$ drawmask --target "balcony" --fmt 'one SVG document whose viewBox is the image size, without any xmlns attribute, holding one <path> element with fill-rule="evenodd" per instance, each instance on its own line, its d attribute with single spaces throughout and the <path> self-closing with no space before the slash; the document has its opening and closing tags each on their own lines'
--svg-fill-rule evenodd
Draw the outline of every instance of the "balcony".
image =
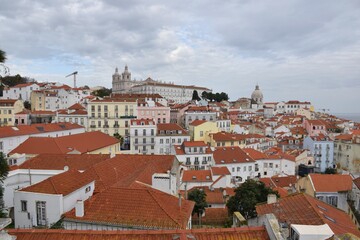
<svg viewBox="0 0 360 240">
<path fill-rule="evenodd" d="M 195 161 L 194 164 L 195 165 L 199 165 L 199 161 Z"/>
<path fill-rule="evenodd" d="M 138 118 L 136 116 L 128 115 L 123 115 L 125 116 L 121 116 L 118 118 L 125 119 L 131 119 Z"/>
<path fill-rule="evenodd" d="M 103 128 L 109 128 L 109 125 L 105 124 L 104 126 L 103 124 Z"/>
<path fill-rule="evenodd" d="M 119 128 L 119 125 L 118 124 L 114 124 L 113 127 L 115 128 Z"/>
<path fill-rule="evenodd" d="M 207 164 L 207 161 L 202 161 L 202 164 Z"/>
<path fill-rule="evenodd" d="M 258 170 L 259 172 L 259 168 L 255 168 L 256 173 Z"/>
<path fill-rule="evenodd" d="M 96 128 L 96 125 L 90 125 L 90 128 Z"/>
</svg>

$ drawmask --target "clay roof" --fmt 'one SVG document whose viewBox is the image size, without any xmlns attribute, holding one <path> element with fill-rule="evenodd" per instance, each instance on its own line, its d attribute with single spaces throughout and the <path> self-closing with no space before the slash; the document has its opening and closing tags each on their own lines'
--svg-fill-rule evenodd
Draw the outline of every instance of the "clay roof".
<svg viewBox="0 0 360 240">
<path fill-rule="evenodd" d="M 212 182 L 212 178 L 211 171 L 209 170 L 187 170 L 183 172 L 182 181 L 183 182 Z"/>
<path fill-rule="evenodd" d="M 12 87 L 13 88 L 20 88 L 30 86 L 36 84 L 37 86 L 37 83 L 33 82 L 28 82 L 30 83 L 26 83 L 18 84 Z"/>
<path fill-rule="evenodd" d="M 195 187 L 188 191 L 190 192 L 195 189 L 199 189 L 205 192 L 206 196 L 206 202 L 209 204 L 225 204 L 225 201 L 223 193 L 223 189 L 217 188 L 210 189 L 210 188 L 206 186 L 207 187 Z"/>
<path fill-rule="evenodd" d="M 84 109 L 82 110 L 87 109 L 85 107 L 78 103 L 76 103 L 74 104 L 67 109 L 72 110 L 77 110 Z"/>
<path fill-rule="evenodd" d="M 141 125 L 139 126 L 144 125 L 155 125 L 155 121 L 152 119 L 145 119 L 141 118 L 143 119 L 134 119 L 130 121 L 132 126 Z"/>
<path fill-rule="evenodd" d="M 314 225 L 319 225 L 328 224 L 329 226 L 335 234 L 352 233 L 359 237 L 360 237 L 360 233 L 355 225 L 346 213 L 324 202 L 303 193 L 290 195 L 284 198 L 280 198 L 277 203 L 271 204 L 261 204 L 256 206 L 256 210 L 259 216 L 264 214 L 273 213 L 278 218 L 279 222 L 286 222 L 291 224 Z"/>
<path fill-rule="evenodd" d="M 120 231 L 102 231 L 80 230 L 49 229 L 7 229 L 8 233 L 17 237 L 17 240 L 47 240 L 51 239 L 62 240 L 126 240 L 130 239 L 133 240 L 163 240 L 174 239 L 189 240 L 193 239 L 202 240 L 222 240 L 226 239 L 241 240 L 266 240 L 270 239 L 264 226 L 256 227 L 248 227 L 233 228 L 215 228 L 211 229 L 207 228 L 179 230 L 156 230 L 146 231 L 142 230 Z"/>
<path fill-rule="evenodd" d="M 210 133 L 215 141 L 241 141 L 246 140 L 246 136 L 241 134 L 236 134 L 225 132 L 220 132 L 211 134 Z"/>
<path fill-rule="evenodd" d="M 336 136 L 335 139 L 338 140 L 351 141 L 353 137 L 353 135 L 351 134 L 343 134 Z"/>
<path fill-rule="evenodd" d="M 355 179 L 354 178 L 353 182 L 358 189 L 360 189 L 360 177 L 359 177 Z"/>
<path fill-rule="evenodd" d="M 309 174 L 308 176 L 311 180 L 316 192 L 333 192 L 350 191 L 352 188 L 352 179 L 350 175 L 330 174 Z"/>
<path fill-rule="evenodd" d="M 212 174 L 215 175 L 230 175 L 230 172 L 227 167 L 211 167 Z"/>
<path fill-rule="evenodd" d="M 179 207 L 179 201 L 177 197 L 152 188 L 128 188 L 112 187 L 105 191 L 95 195 L 89 200 L 85 201 L 85 213 L 83 217 L 75 217 L 75 210 L 70 211 L 64 215 L 64 220 L 109 224 L 118 225 L 129 227 L 150 228 L 185 229 L 192 212 L 194 206 L 194 202 L 185 200 L 181 200 L 181 207 Z"/>
<path fill-rule="evenodd" d="M 85 171 L 85 173 L 91 175 L 96 180 L 95 185 L 95 191 L 100 192 L 112 186 L 127 187 L 134 183 L 136 181 L 150 185 L 152 184 L 152 177 L 154 173 L 166 173 L 172 169 L 175 159 L 174 155 L 145 155 L 123 154 L 119 154 L 112 158 L 101 162 L 94 165 Z"/>
<path fill-rule="evenodd" d="M 22 169 L 38 169 L 59 170 L 63 170 L 66 165 L 70 169 L 79 170 L 83 170 L 87 169 L 96 164 L 110 158 L 110 154 L 84 154 L 80 155 L 76 154 L 40 154 L 26 161 L 17 168 Z"/>
<path fill-rule="evenodd" d="M 208 145 L 203 141 L 184 141 L 183 144 L 184 147 L 207 147 Z"/>
<path fill-rule="evenodd" d="M 217 147 L 214 152 L 213 155 L 216 164 L 230 164 L 243 163 L 247 163 L 254 162 L 254 159 L 249 155 L 242 149 L 239 147 Z"/>
<path fill-rule="evenodd" d="M 44 133 L 49 132 L 66 131 L 64 130 L 79 129 L 84 128 L 84 127 L 77 124 L 69 123 L 50 123 L 46 124 L 41 124 L 23 125 L 19 125 L 15 127 L 8 126 L 0 127 L 0 138 L 12 137 L 15 136 L 30 135 Z"/>
<path fill-rule="evenodd" d="M 245 148 L 242 150 L 255 160 L 263 159 L 267 159 L 267 155 L 261 152 L 251 148 Z"/>
<path fill-rule="evenodd" d="M 30 192 L 49 194 L 61 194 L 65 196 L 71 193 L 88 184 L 94 180 L 90 178 L 86 175 L 75 170 L 69 170 L 65 172 L 54 176 L 53 176 L 33 185 L 24 188 L 19 191 Z"/>
<path fill-rule="evenodd" d="M 307 120 L 308 123 L 312 125 L 318 126 L 322 126 L 325 125 L 322 121 L 318 120 Z"/>
<path fill-rule="evenodd" d="M 296 176 L 292 175 L 288 176 L 273 176 L 270 178 L 261 178 L 258 180 L 264 182 L 266 186 L 273 188 L 273 187 L 290 188 L 288 187 L 293 186 L 296 184 L 297 180 Z"/>
<path fill-rule="evenodd" d="M 228 210 L 225 206 L 225 208 L 212 208 L 210 207 L 205 209 L 205 216 L 202 216 L 201 219 L 202 224 L 207 225 L 213 225 L 222 226 L 227 222 L 229 217 L 228 214 Z M 194 222 L 199 222 L 197 214 L 194 214 L 192 220 Z M 232 237 L 226 238 L 224 235 L 224 239 L 237 239 L 239 238 L 230 238 Z M 249 237 L 249 239 L 258 239 L 255 237 Z M 267 239 L 265 235 L 263 239 Z M 214 238 L 210 238 L 208 239 L 212 239 Z"/>
<path fill-rule="evenodd" d="M 12 106 L 14 105 L 16 101 L 19 101 L 16 99 L 0 99 L 0 106 Z"/>
<path fill-rule="evenodd" d="M 74 151 L 80 152 L 81 154 L 94 151 L 118 143 L 117 139 L 99 131 L 92 132 L 88 132 L 76 134 L 54 138 L 48 137 L 31 137 L 29 138 L 17 147 L 10 152 L 10 154 L 18 153 L 33 154 L 39 154 L 43 153 L 54 154 L 61 154 L 68 153 Z"/>
<path fill-rule="evenodd" d="M 198 126 L 208 121 L 202 120 L 195 120 L 191 122 L 190 125 L 193 126 Z"/>
</svg>

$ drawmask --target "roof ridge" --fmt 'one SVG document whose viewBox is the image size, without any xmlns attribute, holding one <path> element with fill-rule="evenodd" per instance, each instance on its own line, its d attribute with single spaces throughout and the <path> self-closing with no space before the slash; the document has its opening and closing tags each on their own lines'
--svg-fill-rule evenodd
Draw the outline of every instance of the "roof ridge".
<svg viewBox="0 0 360 240">
<path fill-rule="evenodd" d="M 179 226 L 181 227 L 181 223 L 180 223 L 169 214 L 162 206 L 157 199 L 153 194 L 152 191 L 152 189 L 144 189 L 149 192 L 150 195 L 159 206 L 166 214 L 171 219 Z"/>
</svg>

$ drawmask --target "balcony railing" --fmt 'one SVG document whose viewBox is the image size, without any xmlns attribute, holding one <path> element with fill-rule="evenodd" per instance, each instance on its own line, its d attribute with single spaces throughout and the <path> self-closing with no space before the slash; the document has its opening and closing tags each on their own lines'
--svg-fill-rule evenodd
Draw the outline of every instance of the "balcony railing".
<svg viewBox="0 0 360 240">
<path fill-rule="evenodd" d="M 114 124 L 113 127 L 115 128 L 119 128 L 119 125 L 118 124 Z"/>
<path fill-rule="evenodd" d="M 109 125 L 103 125 L 103 128 L 109 128 Z"/>
<path fill-rule="evenodd" d="M 90 125 L 90 128 L 96 128 L 96 125 Z"/>
</svg>

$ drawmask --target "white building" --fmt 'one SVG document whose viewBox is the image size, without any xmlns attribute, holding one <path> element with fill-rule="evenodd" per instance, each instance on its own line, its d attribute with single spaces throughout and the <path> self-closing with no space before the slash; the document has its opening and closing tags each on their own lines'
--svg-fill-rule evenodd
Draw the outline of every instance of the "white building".
<svg viewBox="0 0 360 240">
<path fill-rule="evenodd" d="M 188 128 L 190 123 L 191 123 L 195 120 L 214 121 L 218 120 L 217 119 L 218 112 L 212 110 L 206 106 L 190 106 L 186 111 L 185 109 L 184 118 L 184 126 L 187 130 Z"/>
<path fill-rule="evenodd" d="M 318 136 L 311 136 L 313 137 L 308 136 L 304 139 L 303 146 L 304 149 L 309 149 L 313 156 L 314 156 L 315 166 L 315 171 L 318 172 L 325 172 L 326 168 L 334 168 L 334 160 L 333 162 L 334 154 L 334 143 L 332 140 L 322 134 Z"/>
<path fill-rule="evenodd" d="M 45 227 L 49 227 L 61 219 L 63 213 L 67 212 L 74 208 L 78 200 L 79 201 L 84 201 L 93 195 L 95 184 L 94 180 L 75 170 L 70 170 L 60 174 L 49 178 L 43 181 L 25 188 L 15 191 L 14 198 L 14 205 L 15 227 L 18 228 L 28 228 L 44 226 Z"/>
<path fill-rule="evenodd" d="M 256 176 L 255 169 L 255 161 L 252 157 L 248 155 L 239 147 L 217 147 L 213 154 L 216 166 L 227 167 L 232 177 L 232 184 L 239 184 L 244 182 L 248 179 L 254 178 Z"/>
<path fill-rule="evenodd" d="M 155 152 L 155 144 L 156 130 L 156 126 L 154 120 L 150 119 L 135 119 L 130 121 L 130 152 L 133 154 L 154 154 Z"/>
<path fill-rule="evenodd" d="M 155 140 L 155 154 L 170 154 L 172 149 L 174 145 L 180 145 L 185 141 L 190 141 L 190 136 L 187 131 L 186 131 L 181 127 L 177 124 L 173 123 L 167 123 L 165 124 L 157 124 L 157 134 Z"/>
<path fill-rule="evenodd" d="M 30 101 L 31 92 L 35 90 L 39 90 L 40 88 L 40 86 L 36 83 L 30 82 L 32 83 L 29 83 L 19 84 L 9 88 L 5 88 L 3 92 L 3 97 L 2 95 L 1 99 L 20 99 L 24 101 Z"/>
<path fill-rule="evenodd" d="M 212 151 L 208 145 L 202 141 L 186 141 L 179 145 L 174 145 L 172 150 L 172 154 L 175 154 L 180 163 L 184 165 L 189 169 L 202 170 L 206 169 L 210 169 L 214 164 L 213 156 Z"/>
<path fill-rule="evenodd" d="M 77 103 L 67 108 L 69 109 L 61 110 L 57 111 L 56 114 L 55 118 L 55 122 L 66 122 L 75 123 L 87 128 L 88 124 L 88 116 L 87 111 L 85 107 L 78 103 Z"/>
<path fill-rule="evenodd" d="M 309 102 L 301 102 L 296 100 L 292 100 L 285 103 L 284 113 L 290 114 L 294 114 L 298 111 L 297 110 L 302 108 L 305 109 L 310 109 L 311 105 L 311 103 Z"/>
</svg>

